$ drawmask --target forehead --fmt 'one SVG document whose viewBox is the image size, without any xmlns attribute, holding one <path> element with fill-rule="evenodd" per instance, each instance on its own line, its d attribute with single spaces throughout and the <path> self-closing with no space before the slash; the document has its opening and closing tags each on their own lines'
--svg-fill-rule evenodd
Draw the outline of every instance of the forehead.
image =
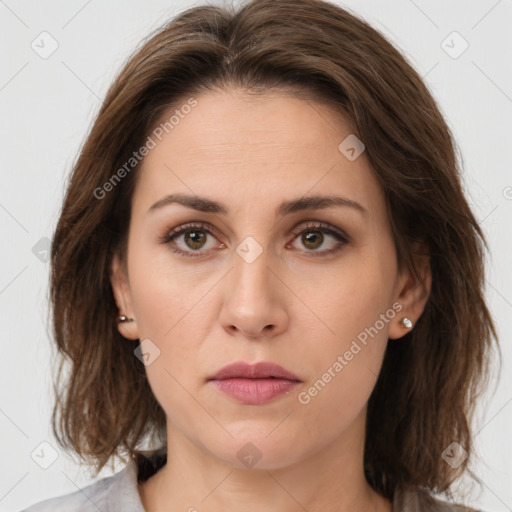
<svg viewBox="0 0 512 512">
<path fill-rule="evenodd" d="M 185 109 L 188 99 L 184 98 L 162 116 L 160 125 L 164 130 L 160 143 L 165 139 L 165 145 L 179 147 L 182 154 L 194 150 L 190 157 L 217 154 L 222 154 L 224 158 L 233 160 L 248 151 L 255 158 L 265 158 L 265 154 L 268 149 L 296 152 L 303 147 L 313 158 L 330 146 L 332 155 L 337 149 L 340 136 L 347 135 L 353 131 L 340 112 L 331 105 L 297 97 L 293 92 L 270 92 L 256 95 L 236 90 L 217 90 L 195 96 L 196 106 L 187 110 L 187 114 L 174 115 Z M 160 144 L 147 160 L 161 156 L 167 150 Z M 165 130 L 165 124 L 172 116 L 174 124 Z"/>
<path fill-rule="evenodd" d="M 327 103 L 300 98 L 291 93 L 272 92 L 256 96 L 234 90 L 221 90 L 193 96 L 196 105 L 191 108 L 182 107 L 191 104 L 190 98 L 185 97 L 162 116 L 158 136 L 152 135 L 155 145 L 142 162 L 134 202 L 143 203 L 148 208 L 148 201 L 157 200 L 165 193 L 182 192 L 216 197 L 227 204 L 243 198 L 246 203 L 279 202 L 287 195 L 293 197 L 338 191 L 370 206 L 378 200 L 379 188 L 363 152 L 356 160 L 350 161 L 339 148 L 340 144 L 353 134 L 353 128 L 337 109 Z"/>
</svg>

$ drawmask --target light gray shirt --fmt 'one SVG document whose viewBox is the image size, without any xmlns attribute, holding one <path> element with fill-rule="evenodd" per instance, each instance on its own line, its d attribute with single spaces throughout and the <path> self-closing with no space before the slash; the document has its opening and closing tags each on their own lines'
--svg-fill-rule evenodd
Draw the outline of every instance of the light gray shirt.
<svg viewBox="0 0 512 512">
<path fill-rule="evenodd" d="M 123 470 L 109 477 L 104 478 L 78 491 L 61 496 L 44 500 L 25 509 L 21 512 L 145 512 L 138 490 L 138 480 L 140 473 L 136 462 L 132 459 Z M 473 509 L 444 501 L 423 490 L 403 490 L 397 489 L 394 493 L 392 504 L 394 512 L 475 512 Z M 154 466 L 154 473 L 163 465 L 164 460 L 159 459 L 159 464 L 155 464 L 155 458 L 150 458 Z"/>
</svg>

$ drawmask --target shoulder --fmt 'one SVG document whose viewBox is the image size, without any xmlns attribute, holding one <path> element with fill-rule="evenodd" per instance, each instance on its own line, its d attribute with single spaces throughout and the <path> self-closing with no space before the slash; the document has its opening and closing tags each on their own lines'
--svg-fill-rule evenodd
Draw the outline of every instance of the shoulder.
<svg viewBox="0 0 512 512">
<path fill-rule="evenodd" d="M 133 460 L 121 471 L 112 476 L 104 478 L 72 493 L 43 500 L 26 508 L 21 512 L 99 512 L 111 512 L 115 510 L 123 510 L 123 512 L 144 512 L 137 486 L 137 468 Z"/>
<path fill-rule="evenodd" d="M 396 490 L 393 502 L 393 512 L 483 512 L 482 510 L 473 508 L 462 504 L 445 501 L 425 489 L 420 488 L 414 489 L 408 489 Z"/>
</svg>

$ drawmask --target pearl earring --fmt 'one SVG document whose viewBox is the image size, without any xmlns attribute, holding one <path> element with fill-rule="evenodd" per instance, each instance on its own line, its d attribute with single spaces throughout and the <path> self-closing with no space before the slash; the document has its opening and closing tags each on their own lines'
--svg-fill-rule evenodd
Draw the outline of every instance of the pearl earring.
<svg viewBox="0 0 512 512">
<path fill-rule="evenodd" d="M 400 325 L 404 328 L 409 329 L 413 327 L 413 324 L 411 320 L 407 317 L 403 317 L 400 321 Z"/>
<path fill-rule="evenodd" d="M 124 315 L 120 315 L 119 317 L 118 315 L 118 322 L 120 323 L 127 322 L 131 322 L 135 320 L 132 318 L 128 318 L 128 317 Z"/>
</svg>

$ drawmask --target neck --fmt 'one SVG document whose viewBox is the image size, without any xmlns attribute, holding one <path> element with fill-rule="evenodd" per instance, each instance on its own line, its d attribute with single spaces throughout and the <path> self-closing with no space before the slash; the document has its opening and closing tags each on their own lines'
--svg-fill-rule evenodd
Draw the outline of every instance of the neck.
<svg viewBox="0 0 512 512">
<path fill-rule="evenodd" d="M 286 466 L 269 469 L 237 468 L 213 456 L 193 443 L 168 422 L 167 464 L 138 488 L 146 512 L 196 510 L 214 512 L 238 511 L 257 512 L 264 510 L 271 512 L 318 512 L 328 510 L 340 512 L 392 512 L 392 503 L 374 491 L 365 479 L 363 467 L 364 439 L 361 434 L 366 416 L 364 411 L 341 437 L 319 451 Z"/>
</svg>

